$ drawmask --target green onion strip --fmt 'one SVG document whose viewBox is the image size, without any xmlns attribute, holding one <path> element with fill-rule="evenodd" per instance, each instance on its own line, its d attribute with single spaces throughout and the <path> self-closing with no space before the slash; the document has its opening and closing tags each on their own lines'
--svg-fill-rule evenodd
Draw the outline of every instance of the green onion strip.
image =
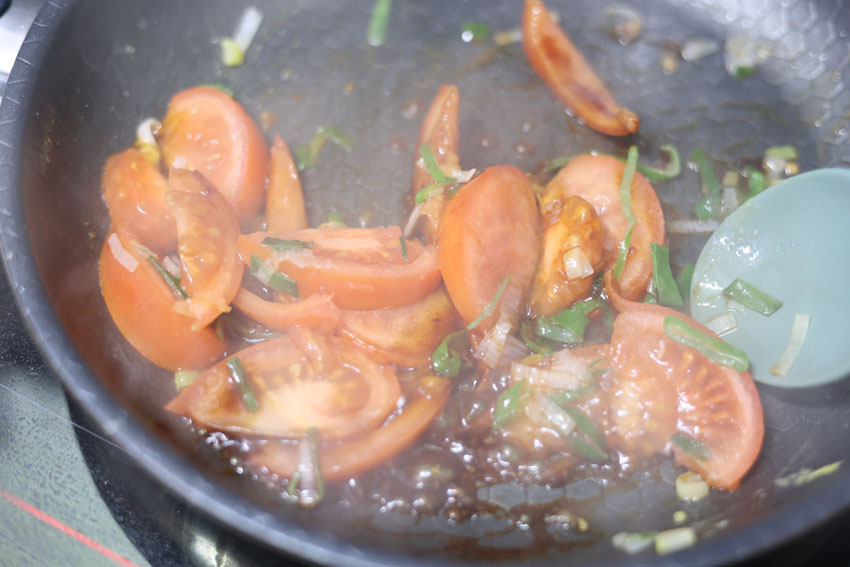
<svg viewBox="0 0 850 567">
<path fill-rule="evenodd" d="M 626 163 L 621 180 L 620 191 L 620 200 L 623 213 L 628 223 L 628 228 L 625 237 L 621 243 L 617 261 L 614 267 L 613 273 L 614 279 L 619 279 L 625 264 L 635 223 L 635 219 L 631 204 L 631 190 L 638 157 L 638 151 L 636 146 L 631 146 L 628 151 Z"/>
<path fill-rule="evenodd" d="M 722 291 L 724 295 L 739 302 L 749 308 L 768 317 L 781 307 L 783 303 L 760 290 L 751 284 L 739 278 L 737 278 L 728 286 Z"/>
<path fill-rule="evenodd" d="M 242 401 L 244 402 L 249 412 L 254 413 L 260 408 L 257 400 L 247 372 L 238 357 L 235 356 L 230 359 L 226 363 L 231 373 L 231 377 L 238 387 L 240 391 Z"/>
<path fill-rule="evenodd" d="M 653 242 L 651 245 L 651 258 L 653 269 L 653 274 L 652 276 L 658 300 L 663 305 L 673 307 L 683 307 L 683 301 L 677 284 L 673 277 L 669 262 L 669 251 L 667 247 Z"/>
<path fill-rule="evenodd" d="M 250 260 L 250 273 L 264 284 L 279 292 L 298 298 L 299 294 L 297 282 L 276 270 L 257 256 L 252 254 Z"/>
<path fill-rule="evenodd" d="M 371 45 L 377 47 L 383 45 L 386 40 L 386 35 L 391 8 L 392 0 L 376 0 L 373 6 L 367 33 L 367 42 Z"/>
<path fill-rule="evenodd" d="M 163 279 L 168 287 L 180 298 L 184 300 L 190 297 L 180 284 L 180 278 L 178 278 L 173 275 L 161 265 L 154 255 L 150 255 L 148 258 L 155 270 Z"/>
<path fill-rule="evenodd" d="M 667 337 L 686 346 L 693 348 L 715 362 L 742 372 L 749 368 L 749 362 L 745 353 L 739 349 L 713 336 L 704 333 L 690 325 L 678 317 L 670 315 L 665 317 L 663 325 L 665 333 Z"/>
<path fill-rule="evenodd" d="M 493 429 L 498 430 L 503 428 L 505 424 L 513 418 L 516 413 L 519 406 L 519 400 L 525 385 L 525 380 L 518 382 L 502 392 L 498 397 L 493 412 Z"/>
<path fill-rule="evenodd" d="M 510 274 L 503 279 L 491 301 L 487 304 L 481 314 L 466 327 L 466 330 L 470 331 L 472 330 L 493 313 L 498 303 L 505 291 L 510 281 Z"/>
</svg>

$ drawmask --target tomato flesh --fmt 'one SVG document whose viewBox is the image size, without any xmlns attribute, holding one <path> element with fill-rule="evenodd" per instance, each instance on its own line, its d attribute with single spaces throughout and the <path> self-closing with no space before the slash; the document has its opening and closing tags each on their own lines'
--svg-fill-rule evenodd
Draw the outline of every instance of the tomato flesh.
<svg viewBox="0 0 850 567">
<path fill-rule="evenodd" d="M 401 391 L 395 373 L 388 367 L 381 367 L 352 347 L 338 341 L 327 341 L 320 335 L 295 327 L 288 336 L 263 342 L 244 349 L 236 354 L 246 371 L 259 406 L 256 412 L 248 411 L 237 386 L 233 383 L 230 370 L 225 361 L 220 362 L 201 375 L 166 406 L 170 411 L 192 418 L 195 422 L 218 430 L 275 437 L 299 438 L 305 436 L 308 429 L 315 427 L 321 431 L 322 438 L 328 440 L 349 438 L 378 427 L 394 408 Z"/>
<path fill-rule="evenodd" d="M 266 230 L 274 232 L 286 232 L 308 228 L 308 222 L 304 202 L 302 189 L 297 169 L 287 146 L 279 135 L 275 135 L 274 142 L 270 151 L 270 171 L 265 213 L 266 219 Z"/>
</svg>

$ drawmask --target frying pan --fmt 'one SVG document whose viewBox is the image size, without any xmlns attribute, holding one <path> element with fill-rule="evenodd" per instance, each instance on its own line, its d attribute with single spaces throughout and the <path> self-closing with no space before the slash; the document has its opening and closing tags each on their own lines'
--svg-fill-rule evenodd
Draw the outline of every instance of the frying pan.
<svg viewBox="0 0 850 567">
<path fill-rule="evenodd" d="M 670 142 L 686 153 L 699 145 L 717 159 L 732 163 L 761 155 L 767 146 L 790 143 L 799 147 L 801 169 L 846 164 L 850 158 L 850 4 L 834 1 L 651 0 L 634 5 L 643 14 L 643 37 L 623 47 L 604 30 L 602 5 L 589 0 L 551 1 L 564 26 L 623 105 L 640 113 L 643 123 L 639 136 L 614 140 L 588 130 L 565 113 L 528 66 L 518 45 L 502 48 L 460 41 L 460 27 L 467 20 L 483 21 L 498 30 L 518 26 L 520 2 L 395 1 L 385 47 L 373 48 L 364 41 L 371 3 L 330 1 L 256 2 L 266 18 L 242 68 L 223 68 L 215 39 L 230 33 L 243 5 L 222 0 L 54 0 L 45 5 L 20 52 L 0 109 L 0 241 L 7 273 L 28 326 L 52 368 L 85 411 L 159 483 L 223 525 L 282 553 L 320 564 L 364 565 L 488 564 L 520 561 L 529 565 L 561 565 L 566 558 L 587 565 L 619 565 L 636 560 L 611 547 L 612 533 L 672 527 L 672 511 L 682 508 L 670 486 L 676 472 L 669 464 L 635 477 L 633 487 L 599 494 L 592 502 L 591 529 L 588 533 L 525 530 L 488 515 L 455 525 L 438 516 L 395 515 L 330 503 L 310 512 L 290 506 L 213 457 L 159 408 L 173 394 L 169 377 L 140 358 L 120 336 L 108 316 L 97 286 L 97 257 L 109 223 L 100 192 L 101 167 L 107 156 L 132 144 L 136 123 L 148 116 L 161 116 L 173 92 L 200 83 L 223 83 L 255 118 L 265 111 L 278 118 L 268 132 L 280 132 L 293 148 L 308 141 L 319 124 L 334 124 L 357 140 L 351 153 L 329 146 L 304 177 L 307 206 L 314 225 L 336 210 L 351 224 L 374 225 L 403 223 L 414 144 L 425 108 L 441 83 L 456 83 L 461 93 L 461 161 L 467 168 L 509 163 L 531 171 L 544 159 L 591 150 L 622 154 L 629 143 L 639 145 L 644 161 L 659 160 L 658 147 Z M 767 429 L 762 455 L 737 492 L 716 494 L 686 510 L 701 539 L 695 547 L 656 560 L 667 565 L 727 564 L 763 552 L 821 526 L 850 505 L 850 466 L 809 485 L 778 487 L 774 480 L 805 467 L 813 468 L 849 457 L 850 391 L 846 380 L 830 390 L 808 395 L 761 387 Z M 746 81 L 729 77 L 719 52 L 665 75 L 658 58 L 673 43 L 701 37 L 721 41 L 732 32 L 746 33 L 769 45 L 772 56 Z M 697 175 L 687 170 L 677 179 L 656 187 L 669 219 L 685 213 L 696 199 Z M 673 242 L 673 263 L 693 261 L 705 237 L 691 236 Z M 530 487 L 520 497 L 530 501 L 542 494 L 565 494 L 576 503 L 581 491 Z"/>
</svg>

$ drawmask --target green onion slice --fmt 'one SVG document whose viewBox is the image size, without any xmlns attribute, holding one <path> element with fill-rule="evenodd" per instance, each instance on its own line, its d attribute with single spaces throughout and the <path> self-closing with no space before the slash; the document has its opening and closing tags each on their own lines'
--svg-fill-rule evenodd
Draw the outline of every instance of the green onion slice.
<svg viewBox="0 0 850 567">
<path fill-rule="evenodd" d="M 331 141 L 341 147 L 348 152 L 352 150 L 355 143 L 353 139 L 349 136 L 340 131 L 337 127 L 330 125 L 320 125 L 317 129 L 315 134 L 308 144 L 300 146 L 296 151 L 296 165 L 298 170 L 301 171 L 315 166 L 319 156 L 327 141 Z"/>
<path fill-rule="evenodd" d="M 345 221 L 342 216 L 338 213 L 334 211 L 329 214 L 327 223 L 332 224 L 340 225 L 345 228 L 347 225 Z"/>
<path fill-rule="evenodd" d="M 670 439 L 671 443 L 681 450 L 690 454 L 699 460 L 705 461 L 711 458 L 711 452 L 708 446 L 689 435 L 681 432 L 677 432 L 672 435 Z"/>
<path fill-rule="evenodd" d="M 584 412 L 570 405 L 563 405 L 562 408 L 568 413 L 575 423 L 578 431 L 582 433 L 600 449 L 607 447 L 604 434 L 597 424 L 592 421 Z"/>
<path fill-rule="evenodd" d="M 541 317 L 537 319 L 535 333 L 539 336 L 557 342 L 571 345 L 581 343 L 583 340 L 585 329 L 590 320 L 587 317 L 579 312 L 567 309 L 549 317 Z"/>
<path fill-rule="evenodd" d="M 635 222 L 635 218 L 631 204 L 631 189 L 638 158 L 638 151 L 636 146 L 631 146 L 628 151 L 625 168 L 622 175 L 619 194 L 623 213 L 628 223 L 628 229 L 624 239 L 621 243 L 616 264 L 613 273 L 615 279 L 618 279 L 625 265 Z"/>
<path fill-rule="evenodd" d="M 520 337 L 526 346 L 535 353 L 547 356 L 551 356 L 553 352 L 553 348 L 548 345 L 544 344 L 534 336 L 534 334 L 530 326 L 524 322 L 520 328 Z"/>
<path fill-rule="evenodd" d="M 784 303 L 770 296 L 744 280 L 737 278 L 728 286 L 723 291 L 724 295 L 741 303 L 751 309 L 766 316 L 769 316 L 779 309 Z"/>
<path fill-rule="evenodd" d="M 718 217 L 720 213 L 722 204 L 720 188 L 718 187 L 710 193 L 701 198 L 692 208 L 692 211 L 696 217 L 702 220 L 706 220 Z"/>
<path fill-rule="evenodd" d="M 386 34 L 392 2 L 392 0 L 376 0 L 373 6 L 367 33 L 367 42 L 371 45 L 377 47 L 383 45 L 386 39 Z"/>
<path fill-rule="evenodd" d="M 745 353 L 739 349 L 713 336 L 704 333 L 696 329 L 678 317 L 670 315 L 665 317 L 663 325 L 665 333 L 667 337 L 686 346 L 693 348 L 711 360 L 718 363 L 742 372 L 749 368 L 749 362 Z"/>
<path fill-rule="evenodd" d="M 417 205 L 425 202 L 434 196 L 443 192 L 446 184 L 442 183 L 433 183 L 424 187 L 417 192 L 414 199 Z"/>
<path fill-rule="evenodd" d="M 760 193 L 766 188 L 766 183 L 764 173 L 754 168 L 747 168 L 746 171 L 748 180 L 748 184 L 750 192 L 747 198 L 751 198 Z"/>
<path fill-rule="evenodd" d="M 250 273 L 264 284 L 279 292 L 298 298 L 299 294 L 297 282 L 277 271 L 267 263 L 252 253 L 250 263 Z"/>
<path fill-rule="evenodd" d="M 600 307 L 600 301 L 593 297 L 589 297 L 582 300 L 575 302 L 570 308 L 571 310 L 579 313 L 583 315 L 587 316 L 596 309 Z"/>
<path fill-rule="evenodd" d="M 179 391 L 193 383 L 203 372 L 200 370 L 179 370 L 174 373 L 174 380 L 176 389 Z"/>
<path fill-rule="evenodd" d="M 525 385 L 525 380 L 518 382 L 502 392 L 497 399 L 493 414 L 493 428 L 496 430 L 502 429 L 506 423 L 516 415 L 519 405 L 519 401 Z"/>
<path fill-rule="evenodd" d="M 215 89 L 225 93 L 232 98 L 234 98 L 234 91 L 228 87 L 220 83 L 204 83 L 198 86 L 203 86 Z"/>
<path fill-rule="evenodd" d="M 553 158 L 546 162 L 543 169 L 545 173 L 550 173 L 557 170 L 561 169 L 575 157 L 573 154 L 568 156 L 561 156 Z"/>
<path fill-rule="evenodd" d="M 408 254 L 407 244 L 406 239 L 402 235 L 399 239 L 401 249 L 401 253 L 402 257 L 405 261 L 409 261 Z"/>
<path fill-rule="evenodd" d="M 222 64 L 229 67 L 243 65 L 245 58 L 245 50 L 231 38 L 226 37 L 220 39 L 221 57 Z"/>
<path fill-rule="evenodd" d="M 318 457 L 320 441 L 320 432 L 315 426 L 307 429 L 307 439 L 310 447 L 311 463 L 315 480 L 317 497 L 316 502 L 317 504 L 323 500 L 325 493 L 325 485 L 320 466 Z"/>
<path fill-rule="evenodd" d="M 472 21 L 468 21 L 463 24 L 461 36 L 462 40 L 467 43 L 472 42 L 480 42 L 485 40 L 489 35 L 491 31 L 491 27 L 487 24 L 480 22 Z"/>
<path fill-rule="evenodd" d="M 246 370 L 238 357 L 235 356 L 230 359 L 226 363 L 231 372 L 231 377 L 239 388 L 241 397 L 249 412 L 254 413 L 260 408 Z"/>
<path fill-rule="evenodd" d="M 449 334 L 445 338 L 435 350 L 432 355 L 432 368 L 437 374 L 451 378 L 457 377 L 464 365 L 463 359 L 458 349 L 468 348 L 468 335 L 466 330 L 460 330 Z"/>
<path fill-rule="evenodd" d="M 561 406 L 564 406 L 585 396 L 597 390 L 598 386 L 597 382 L 594 380 L 590 380 L 583 383 L 575 389 L 567 390 L 560 390 L 551 394 L 550 397 L 554 402 Z M 572 416 L 579 427 L 578 421 Z"/>
<path fill-rule="evenodd" d="M 651 245 L 651 257 L 653 269 L 653 280 L 657 293 L 658 301 L 663 305 L 673 307 L 683 307 L 683 301 L 676 282 L 673 277 L 669 262 L 669 249 L 665 246 L 653 242 Z"/>
<path fill-rule="evenodd" d="M 466 327 L 466 330 L 472 330 L 493 313 L 498 303 L 505 291 L 511 279 L 509 275 L 507 275 L 500 284 L 494 296 L 486 306 L 480 315 Z"/>
<path fill-rule="evenodd" d="M 680 295 L 683 300 L 690 297 L 690 291 L 695 267 L 695 263 L 687 263 L 682 268 L 676 280 Z"/>
<path fill-rule="evenodd" d="M 189 296 L 180 284 L 180 279 L 174 276 L 159 263 L 155 256 L 151 255 L 148 258 L 155 270 L 163 279 L 168 287 L 181 299 L 188 299 Z"/>
<path fill-rule="evenodd" d="M 312 248 L 315 242 L 311 241 L 305 241 L 290 239 L 282 239 L 275 237 L 265 237 L 261 242 L 262 247 L 263 246 L 269 247 L 276 251 L 284 251 L 308 249 Z"/>
<path fill-rule="evenodd" d="M 614 267 L 613 274 L 615 279 L 619 279 L 620 276 L 624 268 L 628 252 L 630 247 L 630 243 L 633 231 L 633 224 L 632 224 L 626 234 L 622 242 L 620 243 L 617 261 Z"/>
<path fill-rule="evenodd" d="M 665 168 L 657 168 L 640 164 L 636 164 L 636 169 L 651 182 L 662 182 L 677 177 L 681 172 L 681 159 L 677 148 L 670 144 L 665 144 L 660 147 L 660 151 L 667 154 L 669 161 Z M 614 156 L 620 161 L 624 162 L 628 160 Z"/>
<path fill-rule="evenodd" d="M 568 446 L 572 452 L 591 462 L 602 462 L 608 459 L 608 454 L 599 448 L 595 447 L 583 436 L 578 431 L 574 431 L 567 439 Z"/>
<path fill-rule="evenodd" d="M 773 146 L 766 149 L 765 156 L 770 158 L 774 158 L 787 161 L 798 159 L 798 151 L 796 147 L 792 145 L 785 145 L 783 146 Z"/>
<path fill-rule="evenodd" d="M 706 152 L 701 148 L 697 147 L 690 153 L 690 159 L 695 165 L 699 171 L 701 178 L 701 186 L 703 195 L 709 195 L 719 188 L 720 184 L 718 180 L 713 166 Z"/>
<path fill-rule="evenodd" d="M 355 145 L 354 139 L 350 136 L 344 133 L 335 126 L 331 125 L 318 126 L 317 133 L 318 136 L 323 136 L 340 147 L 347 152 L 352 151 Z"/>
<path fill-rule="evenodd" d="M 429 174 L 434 179 L 435 183 L 446 184 L 456 183 L 456 179 L 444 173 L 437 162 L 430 145 L 426 142 L 419 149 L 420 155 Z"/>
</svg>

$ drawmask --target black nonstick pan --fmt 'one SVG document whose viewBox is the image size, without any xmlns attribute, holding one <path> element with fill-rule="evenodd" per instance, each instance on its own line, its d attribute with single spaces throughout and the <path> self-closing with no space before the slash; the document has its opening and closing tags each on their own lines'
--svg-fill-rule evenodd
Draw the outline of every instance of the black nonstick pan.
<svg viewBox="0 0 850 567">
<path fill-rule="evenodd" d="M 385 45 L 375 48 L 365 41 L 372 2 L 304 1 L 255 3 L 266 17 L 242 67 L 222 66 L 217 40 L 230 34 L 245 4 L 213 0 L 54 0 L 45 5 L 22 48 L 0 107 L 0 237 L 6 270 L 24 316 L 45 357 L 76 401 L 152 478 L 220 524 L 280 553 L 326 565 L 432 565 L 437 564 L 614 565 L 650 562 L 671 565 L 731 564 L 760 554 L 823 526 L 850 505 L 850 471 L 847 467 L 800 487 L 779 486 L 776 480 L 807 467 L 812 469 L 850 457 L 850 383 L 843 381 L 827 391 L 785 391 L 760 387 L 767 431 L 761 456 L 736 493 L 717 493 L 693 506 L 677 501 L 671 485 L 677 470 L 665 462 L 612 491 L 586 480 L 562 488 L 505 486 L 476 495 L 483 499 L 501 491 L 511 507 L 557 498 L 588 511 L 589 531 L 528 525 L 493 512 L 456 523 L 438 513 L 381 511 L 381 502 L 364 509 L 333 501 L 313 511 L 296 508 L 224 463 L 164 415 L 161 406 L 173 393 L 170 378 L 138 356 L 112 325 L 97 285 L 97 258 L 110 222 L 99 188 L 105 158 L 133 144 L 135 126 L 147 116 L 162 116 L 172 93 L 200 83 L 224 84 L 255 118 L 274 116 L 265 134 L 280 133 L 293 148 L 309 141 L 318 125 L 334 124 L 356 140 L 350 153 L 329 145 L 303 179 L 310 221 L 315 225 L 337 211 L 352 225 L 374 226 L 403 223 L 409 210 L 407 193 L 418 131 L 426 108 L 441 84 L 454 83 L 460 91 L 461 163 L 478 169 L 505 162 L 531 172 L 549 158 L 593 150 L 622 156 L 629 144 L 638 144 L 643 160 L 660 161 L 660 145 L 675 144 L 684 154 L 699 146 L 719 161 L 738 164 L 761 156 L 767 146 L 792 144 L 799 149 L 801 169 L 850 164 L 850 5 L 836 1 L 765 1 L 654 0 L 632 4 L 643 20 L 641 37 L 625 46 L 609 33 L 604 4 L 584 0 L 550 1 L 565 28 L 621 104 L 642 116 L 638 135 L 619 140 L 595 133 L 567 115 L 526 62 L 520 46 L 462 41 L 462 23 L 479 20 L 500 31 L 518 27 L 522 2 L 395 0 Z M 768 56 L 748 79 L 735 78 L 724 68 L 723 49 L 695 61 L 661 59 L 691 39 L 723 41 L 739 33 L 761 43 Z M 675 555 L 656 557 L 652 551 L 633 557 L 611 546 L 613 533 L 673 528 L 672 514 L 682 508 L 699 534 L 698 544 Z M 669 219 L 685 214 L 697 197 L 699 175 L 686 168 L 682 176 L 655 187 Z M 679 238 L 671 248 L 674 265 L 694 260 L 706 235 Z M 823 243 L 845 253 L 845 243 Z"/>
</svg>

